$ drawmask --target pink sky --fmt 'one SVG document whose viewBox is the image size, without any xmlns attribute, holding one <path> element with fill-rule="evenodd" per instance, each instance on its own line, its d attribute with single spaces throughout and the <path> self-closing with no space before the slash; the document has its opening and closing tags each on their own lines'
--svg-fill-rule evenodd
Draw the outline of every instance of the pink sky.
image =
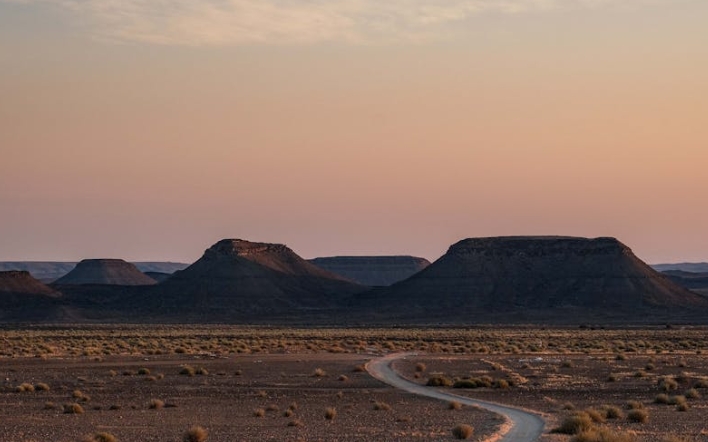
<svg viewBox="0 0 708 442">
<path fill-rule="evenodd" d="M 708 173 L 708 2 L 686 0 L 452 1 L 444 7 L 427 0 L 366 1 L 292 2 L 287 8 L 274 1 L 193 2 L 0 0 L 0 260 L 70 260 L 92 257 L 193 261 L 216 240 L 229 237 L 285 243 L 305 257 L 345 254 L 414 254 L 435 260 L 452 243 L 465 237 L 537 234 L 617 237 L 648 262 L 708 260 Z"/>
</svg>

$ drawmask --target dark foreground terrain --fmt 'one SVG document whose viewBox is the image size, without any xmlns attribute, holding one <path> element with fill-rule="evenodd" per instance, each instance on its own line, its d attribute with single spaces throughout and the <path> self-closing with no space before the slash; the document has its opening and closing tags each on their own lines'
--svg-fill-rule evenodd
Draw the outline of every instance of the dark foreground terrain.
<svg viewBox="0 0 708 442">
<path fill-rule="evenodd" d="M 283 329 L 225 326 L 121 326 L 4 328 L 0 335 L 0 441 L 79 441 L 103 431 L 122 441 L 180 441 L 188 428 L 197 425 L 209 432 L 208 441 L 400 441 L 455 441 L 452 429 L 464 423 L 475 428 L 469 440 L 490 441 L 504 422 L 489 412 L 419 397 L 391 388 L 367 375 L 362 365 L 379 355 L 395 352 L 419 353 L 396 362 L 393 367 L 407 378 L 425 385 L 431 378 L 444 378 L 469 388 L 438 387 L 455 393 L 541 412 L 549 424 L 541 441 L 570 441 L 577 436 L 549 433 L 574 411 L 601 410 L 604 417 L 591 427 L 623 432 L 624 441 L 708 441 L 705 419 L 708 393 L 708 335 L 705 329 L 619 329 L 615 330 L 518 328 L 400 329 Z M 646 422 L 629 421 L 628 401 L 636 401 L 647 414 Z M 618 408 L 620 417 L 606 417 L 607 407 Z"/>
</svg>

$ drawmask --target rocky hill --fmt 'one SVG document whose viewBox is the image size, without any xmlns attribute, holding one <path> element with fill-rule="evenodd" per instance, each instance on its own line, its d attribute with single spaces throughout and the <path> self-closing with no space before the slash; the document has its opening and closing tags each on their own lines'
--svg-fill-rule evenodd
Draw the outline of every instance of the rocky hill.
<svg viewBox="0 0 708 442">
<path fill-rule="evenodd" d="M 321 257 L 309 260 L 315 265 L 350 280 L 366 286 L 388 286 L 408 278 L 430 265 L 429 261 L 423 258 L 408 256 L 338 256 L 334 257 Z"/>
<path fill-rule="evenodd" d="M 55 285 L 95 285 L 99 284 L 108 285 L 135 286 L 156 284 L 156 281 L 138 270 L 136 266 L 121 259 L 86 259 L 78 263 L 74 269 L 64 276 L 55 281 Z"/>
<path fill-rule="evenodd" d="M 178 317 L 202 318 L 209 321 L 229 321 L 239 318 L 269 318 L 294 317 L 301 315 L 312 315 L 332 309 L 345 297 L 365 290 L 365 288 L 320 268 L 305 260 L 284 245 L 252 242 L 238 239 L 225 239 L 208 248 L 202 257 L 186 269 L 176 273 L 157 287 L 157 294 L 151 298 L 156 314 Z"/>
<path fill-rule="evenodd" d="M 373 291 L 352 299 L 352 305 L 362 313 L 376 313 L 380 318 L 435 322 L 440 321 L 469 323 L 492 322 L 525 322 L 534 321 L 569 322 L 619 320 L 657 321 L 688 316 L 708 318 L 708 300 L 679 286 L 637 258 L 628 247 L 613 238 L 537 237 L 495 237 L 466 239 L 451 246 L 446 254 L 418 274 L 390 287 Z"/>
<path fill-rule="evenodd" d="M 46 320 L 52 321 L 61 318 L 61 294 L 34 278 L 27 271 L 1 271 L 0 276 L 0 320 L 10 320 L 14 322 Z"/>
</svg>

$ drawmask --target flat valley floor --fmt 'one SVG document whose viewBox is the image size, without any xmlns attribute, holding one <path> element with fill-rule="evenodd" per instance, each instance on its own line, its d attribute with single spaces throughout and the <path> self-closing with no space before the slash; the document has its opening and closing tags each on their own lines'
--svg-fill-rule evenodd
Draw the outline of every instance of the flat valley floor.
<svg viewBox="0 0 708 442">
<path fill-rule="evenodd" d="M 453 428 L 466 423 L 475 429 L 468 440 L 489 441 L 503 425 L 503 419 L 487 411 L 404 393 L 377 381 L 363 369 L 366 361 L 393 352 L 417 353 L 394 362 L 396 371 L 413 382 L 425 384 L 434 378 L 449 386 L 435 387 L 457 394 L 532 410 L 542 415 L 549 422 L 541 441 L 570 441 L 575 436 L 550 432 L 575 412 L 584 411 L 597 418 L 592 427 L 618 431 L 635 441 L 708 441 L 708 333 L 702 328 L 668 329 L 664 327 L 618 330 L 511 328 L 299 329 L 216 326 L 101 326 L 0 328 L 0 440 L 18 442 L 42 441 L 79 442 L 104 431 L 119 441 L 182 441 L 186 431 L 196 425 L 208 431 L 207 441 L 453 441 Z M 646 421 L 632 421 L 630 407 L 642 409 Z"/>
</svg>

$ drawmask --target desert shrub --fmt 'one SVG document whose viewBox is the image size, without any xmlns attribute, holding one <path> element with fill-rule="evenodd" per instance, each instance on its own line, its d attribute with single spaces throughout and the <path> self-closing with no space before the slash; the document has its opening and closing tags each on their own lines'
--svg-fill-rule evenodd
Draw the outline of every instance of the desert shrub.
<svg viewBox="0 0 708 442">
<path fill-rule="evenodd" d="M 462 404 L 460 402 L 454 401 L 452 401 L 448 403 L 448 409 L 453 410 L 458 410 L 462 408 Z"/>
<path fill-rule="evenodd" d="M 327 407 L 325 410 L 325 418 L 328 420 L 334 420 L 337 414 L 336 408 L 332 407 Z"/>
<path fill-rule="evenodd" d="M 265 413 L 265 409 L 261 408 L 259 408 L 254 410 L 254 416 L 257 417 L 264 417 L 266 412 Z"/>
<path fill-rule="evenodd" d="M 642 378 L 647 377 L 647 373 L 643 370 L 637 370 L 634 375 L 634 377 L 638 378 Z"/>
<path fill-rule="evenodd" d="M 616 406 L 612 405 L 605 405 L 601 408 L 605 411 L 605 415 L 607 419 L 622 419 L 624 416 L 624 414 L 620 408 Z"/>
<path fill-rule="evenodd" d="M 380 410 L 387 411 L 391 410 L 391 406 L 387 403 L 379 401 L 376 401 L 374 405 L 374 410 Z"/>
<path fill-rule="evenodd" d="M 574 436 L 571 440 L 571 442 L 636 442 L 636 436 L 630 433 L 613 430 L 606 428 L 594 428 Z"/>
<path fill-rule="evenodd" d="M 152 372 L 147 368 L 140 368 L 138 371 L 138 375 L 148 375 Z"/>
<path fill-rule="evenodd" d="M 627 415 L 627 419 L 631 422 L 640 423 L 644 423 L 648 421 L 649 416 L 648 412 L 644 409 L 631 409 Z"/>
<path fill-rule="evenodd" d="M 117 442 L 118 440 L 115 436 L 109 433 L 105 432 L 99 432 L 85 439 L 83 439 L 87 442 Z"/>
<path fill-rule="evenodd" d="M 193 376 L 196 374 L 196 369 L 193 367 L 189 365 L 186 365 L 182 366 L 180 371 L 179 373 L 180 375 Z"/>
<path fill-rule="evenodd" d="M 570 402 L 565 402 L 562 406 L 561 408 L 564 410 L 573 410 L 575 409 L 575 405 Z"/>
<path fill-rule="evenodd" d="M 464 389 L 472 389 L 482 387 L 482 384 L 476 379 L 462 379 L 464 380 L 459 380 L 454 382 L 452 386 L 453 388 Z"/>
<path fill-rule="evenodd" d="M 203 428 L 199 426 L 193 426 L 183 434 L 183 442 L 204 442 L 207 440 L 208 432 Z"/>
<path fill-rule="evenodd" d="M 670 391 L 675 390 L 678 388 L 678 382 L 674 379 L 670 377 L 661 377 L 657 382 L 658 385 L 661 390 L 666 392 Z"/>
<path fill-rule="evenodd" d="M 340 381 L 345 382 L 349 380 L 348 376 L 344 375 L 340 375 L 338 379 Z"/>
<path fill-rule="evenodd" d="M 697 399 L 701 397 L 700 393 L 694 388 L 691 388 L 684 393 L 684 396 L 689 399 Z"/>
<path fill-rule="evenodd" d="M 615 360 L 620 361 L 624 361 L 628 358 L 623 354 L 621 353 L 616 355 Z"/>
<path fill-rule="evenodd" d="M 607 378 L 607 382 L 617 382 L 619 379 L 619 375 L 611 373 L 612 374 L 609 374 Z"/>
<path fill-rule="evenodd" d="M 32 384 L 28 383 L 22 383 L 22 384 L 16 387 L 15 390 L 17 392 L 34 392 L 35 388 Z"/>
<path fill-rule="evenodd" d="M 356 366 L 355 366 L 352 371 L 355 372 L 365 372 L 366 370 L 365 365 L 361 364 Z"/>
<path fill-rule="evenodd" d="M 303 426 L 303 422 L 302 421 L 298 419 L 294 419 L 294 420 L 289 421 L 287 425 L 290 427 L 299 427 Z"/>
<path fill-rule="evenodd" d="M 165 404 L 164 401 L 163 401 L 159 399 L 152 399 L 149 404 L 149 408 L 152 409 L 161 409 L 163 408 Z"/>
<path fill-rule="evenodd" d="M 279 411 L 279 406 L 275 404 L 269 404 L 266 408 L 265 410 L 268 411 L 272 412 L 275 411 Z"/>
<path fill-rule="evenodd" d="M 685 404 L 687 401 L 686 397 L 682 395 L 674 395 L 676 396 L 671 396 L 669 399 L 669 403 L 672 405 L 676 405 Z"/>
<path fill-rule="evenodd" d="M 647 363 L 644 368 L 647 371 L 651 371 L 655 369 L 655 365 L 652 363 Z"/>
<path fill-rule="evenodd" d="M 708 379 L 700 379 L 699 380 L 698 379 L 694 385 L 694 388 L 708 388 Z"/>
<path fill-rule="evenodd" d="M 679 411 L 683 412 L 688 411 L 689 407 L 688 403 L 684 402 L 685 403 L 680 403 L 676 405 L 676 410 Z"/>
<path fill-rule="evenodd" d="M 426 384 L 428 386 L 439 387 L 443 386 L 444 387 L 448 387 L 453 385 L 454 384 L 452 380 L 444 376 L 440 375 L 436 375 L 429 378 Z"/>
<path fill-rule="evenodd" d="M 553 430 L 554 433 L 569 434 L 578 434 L 590 430 L 593 426 L 593 422 L 590 416 L 584 412 L 577 412 L 568 416 L 561 422 L 560 426 Z"/>
<path fill-rule="evenodd" d="M 417 362 L 415 366 L 415 371 L 418 372 L 422 372 L 426 371 L 426 364 L 425 364 L 421 362 Z"/>
<path fill-rule="evenodd" d="M 284 417 L 291 417 L 293 414 L 294 413 L 293 410 L 292 410 L 288 408 L 288 409 L 285 410 L 283 414 Z"/>
<path fill-rule="evenodd" d="M 289 405 L 288 409 L 292 410 L 293 411 L 297 410 L 298 406 L 296 402 L 293 402 Z"/>
<path fill-rule="evenodd" d="M 47 401 L 49 402 L 45 402 L 44 407 L 44 409 L 48 410 L 51 409 L 55 409 L 56 407 L 57 406 L 53 403 L 55 402 Z"/>
<path fill-rule="evenodd" d="M 313 374 L 314 377 L 323 377 L 327 374 L 326 373 L 323 369 L 319 368 L 316 368 Z"/>
<path fill-rule="evenodd" d="M 198 375 L 208 375 L 209 373 L 207 369 L 203 367 L 200 367 L 195 370 L 195 374 Z"/>
<path fill-rule="evenodd" d="M 453 428 L 452 432 L 453 436 L 457 439 L 469 439 L 474 433 L 474 429 L 471 425 L 465 424 L 461 424 Z"/>
<path fill-rule="evenodd" d="M 635 400 L 630 400 L 626 402 L 626 408 L 630 410 L 636 410 L 643 409 L 644 407 L 643 403 L 640 402 Z"/>
<path fill-rule="evenodd" d="M 669 404 L 670 399 L 668 395 L 664 393 L 657 395 L 654 400 L 654 403 L 659 404 Z"/>
<path fill-rule="evenodd" d="M 499 379 L 494 383 L 494 387 L 497 388 L 501 389 L 505 389 L 509 388 L 510 385 L 508 381 L 504 379 Z"/>
<path fill-rule="evenodd" d="M 39 383 L 34 386 L 34 387 L 36 391 L 49 391 L 50 389 L 49 385 L 45 383 Z"/>
<path fill-rule="evenodd" d="M 71 403 L 73 404 L 68 404 L 63 406 L 63 412 L 66 414 L 83 414 L 84 410 L 82 406 L 77 403 Z"/>
<path fill-rule="evenodd" d="M 573 362 L 570 360 L 565 360 L 561 362 L 561 368 L 573 368 L 574 366 Z"/>
<path fill-rule="evenodd" d="M 606 419 L 605 417 L 605 413 L 595 409 L 591 408 L 588 408 L 583 411 L 591 418 L 591 420 L 595 423 L 604 423 Z"/>
</svg>

